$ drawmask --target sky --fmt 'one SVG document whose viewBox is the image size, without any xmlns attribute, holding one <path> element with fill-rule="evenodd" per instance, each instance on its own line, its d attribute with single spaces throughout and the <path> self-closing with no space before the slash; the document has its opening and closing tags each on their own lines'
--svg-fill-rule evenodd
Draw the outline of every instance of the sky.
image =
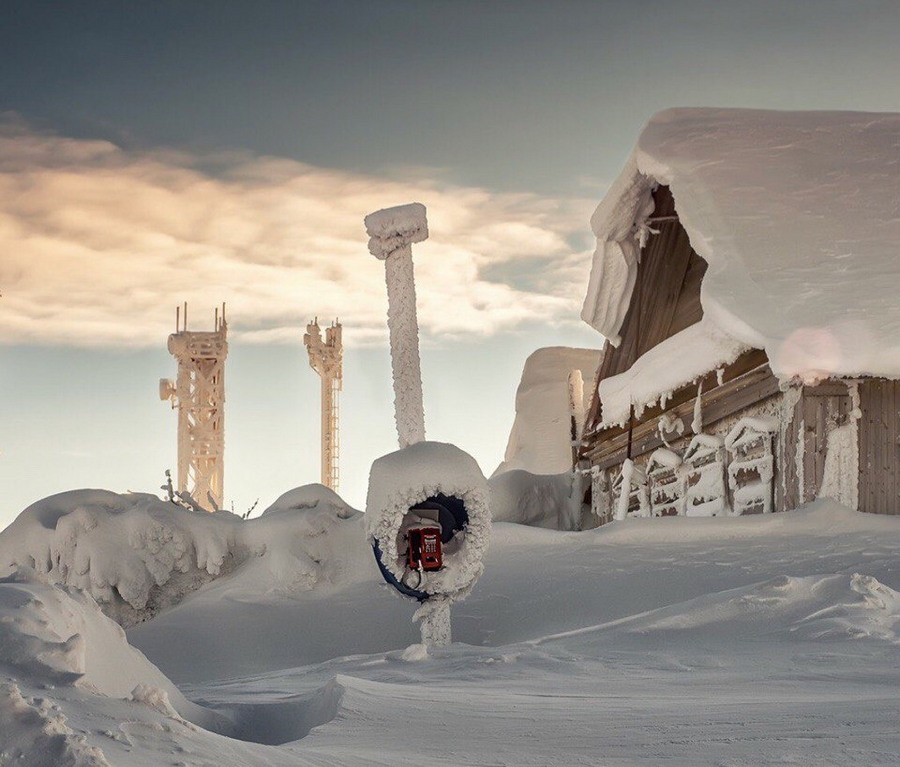
<svg viewBox="0 0 900 767">
<path fill-rule="evenodd" d="M 342 319 L 346 344 L 342 412 L 341 491 L 352 505 L 363 507 L 371 460 L 395 448 L 383 265 L 367 254 L 362 217 L 376 209 L 418 200 L 428 207 L 430 239 L 414 248 L 421 329 L 427 435 L 468 449 L 489 475 L 504 456 L 521 368 L 529 352 L 546 345 L 600 347 L 603 339 L 578 319 L 592 253 L 589 218 L 650 115 L 671 105 L 897 111 L 900 104 L 900 4 L 893 0 L 593 2 L 364 1 L 77 3 L 6 0 L 0 16 L 0 528 L 35 499 L 78 486 L 155 492 L 175 460 L 175 414 L 157 398 L 157 379 L 174 376 L 175 364 L 165 348 L 177 305 L 189 301 L 192 329 L 211 329 L 214 307 L 227 301 L 230 345 L 227 373 L 225 506 L 264 508 L 285 490 L 319 479 L 318 379 L 307 363 L 301 337 L 311 317 Z"/>
</svg>

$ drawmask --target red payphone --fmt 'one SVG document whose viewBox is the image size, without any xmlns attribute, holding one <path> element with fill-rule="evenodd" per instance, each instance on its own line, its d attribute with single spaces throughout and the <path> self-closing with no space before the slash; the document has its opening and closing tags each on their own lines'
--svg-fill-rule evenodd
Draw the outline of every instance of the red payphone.
<svg viewBox="0 0 900 767">
<path fill-rule="evenodd" d="M 407 554 L 409 568 L 414 570 L 433 571 L 441 569 L 442 565 L 442 552 L 441 531 L 439 527 L 424 526 L 409 528 L 407 532 L 408 547 Z"/>
</svg>

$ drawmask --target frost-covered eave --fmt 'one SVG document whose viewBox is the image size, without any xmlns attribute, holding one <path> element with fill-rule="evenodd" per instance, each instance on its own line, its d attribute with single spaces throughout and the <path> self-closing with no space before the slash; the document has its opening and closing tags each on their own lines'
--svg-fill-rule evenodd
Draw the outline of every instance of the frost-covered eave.
<svg viewBox="0 0 900 767">
<path fill-rule="evenodd" d="M 671 168 L 642 149 L 639 143 L 591 218 L 592 231 L 597 239 L 587 293 L 583 304 L 581 316 L 584 321 L 607 338 L 615 348 L 621 341 L 620 331 L 631 302 L 641 251 L 651 235 L 655 233 L 650 220 L 654 211 L 653 191 L 659 186 L 668 186 L 675 200 L 680 224 L 685 228 L 694 251 L 710 264 L 714 256 L 701 227 L 692 221 L 688 210 L 678 209 L 678 182 Z M 764 338 L 736 318 L 729 316 L 727 322 L 716 322 L 720 327 L 727 324 L 746 345 L 762 348 Z M 701 289 L 701 304 L 705 315 L 713 319 L 727 313 L 708 299 Z"/>
<path fill-rule="evenodd" d="M 629 306 L 635 282 L 640 252 L 648 234 L 647 220 L 655 208 L 651 193 L 661 183 L 667 183 L 642 172 L 639 165 L 640 151 L 636 149 L 591 218 L 591 226 L 597 240 L 586 298 L 583 304 L 581 316 L 584 321 L 607 338 L 614 347 L 622 341 L 619 333 Z"/>
<path fill-rule="evenodd" d="M 676 391 L 695 383 L 711 371 L 731 364 L 750 347 L 722 332 L 705 316 L 701 321 L 670 337 L 641 356 L 628 370 L 600 381 L 598 392 L 602 408 L 603 421 L 599 426 L 600 430 L 625 425 L 632 411 L 639 419 L 646 408 L 658 404 L 663 407 Z"/>
</svg>

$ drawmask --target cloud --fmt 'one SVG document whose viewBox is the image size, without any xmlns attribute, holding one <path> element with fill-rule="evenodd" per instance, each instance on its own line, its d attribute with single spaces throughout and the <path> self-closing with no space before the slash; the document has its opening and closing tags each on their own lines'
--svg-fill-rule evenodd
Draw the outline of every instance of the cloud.
<svg viewBox="0 0 900 767">
<path fill-rule="evenodd" d="M 122 347 L 161 346 L 174 325 L 174 306 L 189 302 L 193 329 L 211 328 L 213 307 L 227 301 L 231 338 L 260 343 L 299 342 L 308 319 L 341 317 L 348 344 L 384 342 L 386 302 L 383 264 L 367 254 L 363 216 L 379 208 L 418 200 L 428 207 L 430 240 L 414 247 L 420 325 L 427 336 L 493 335 L 537 320 L 549 324 L 576 323 L 589 267 L 586 238 L 592 201 L 504 193 L 450 184 L 421 169 L 383 177 L 310 166 L 293 160 L 236 153 L 195 155 L 175 150 L 129 151 L 107 141 L 76 139 L 38 132 L 19 120 L 6 119 L 0 128 L 0 342 Z"/>
</svg>

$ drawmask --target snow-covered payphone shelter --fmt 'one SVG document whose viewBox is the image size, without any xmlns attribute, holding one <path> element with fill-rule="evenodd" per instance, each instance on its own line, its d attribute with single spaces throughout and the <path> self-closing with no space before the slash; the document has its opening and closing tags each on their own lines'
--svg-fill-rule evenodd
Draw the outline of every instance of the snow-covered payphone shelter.
<svg viewBox="0 0 900 767">
<path fill-rule="evenodd" d="M 582 318 L 608 339 L 594 388 L 581 457 L 591 465 L 597 487 L 612 485 L 629 463 L 643 464 L 654 450 L 668 443 L 681 454 L 702 433 L 722 441 L 742 418 L 776 420 L 771 447 L 771 498 L 728 464 L 749 459 L 735 439 L 721 451 L 719 498 L 703 497 L 706 504 L 738 513 L 790 509 L 824 494 L 866 512 L 900 514 L 900 193 L 900 115 L 844 112 L 783 112 L 729 109 L 674 109 L 656 115 L 642 132 L 634 152 L 591 219 L 597 242 Z M 594 493 L 594 510 L 599 519 L 609 519 L 610 493 Z M 693 424 L 685 434 L 666 433 L 665 424 Z"/>
</svg>

